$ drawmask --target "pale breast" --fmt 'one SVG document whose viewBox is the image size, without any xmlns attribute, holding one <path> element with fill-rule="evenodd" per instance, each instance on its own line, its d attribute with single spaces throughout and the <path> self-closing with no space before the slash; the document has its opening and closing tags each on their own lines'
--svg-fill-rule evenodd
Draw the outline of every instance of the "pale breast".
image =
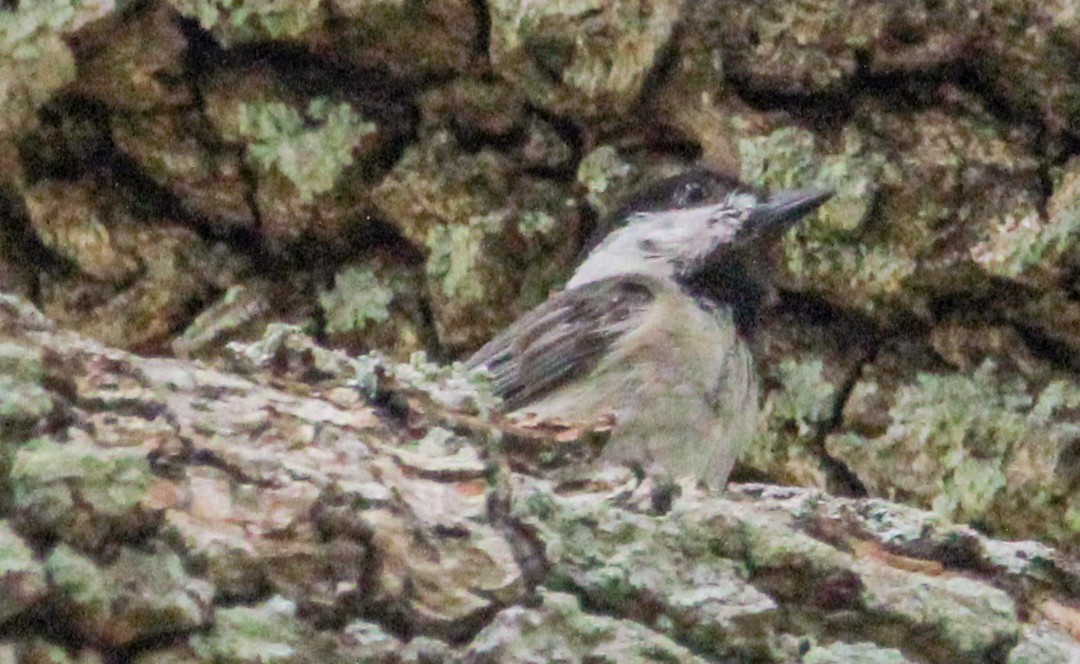
<svg viewBox="0 0 1080 664">
<path fill-rule="evenodd" d="M 615 427 L 601 454 L 604 460 L 638 466 L 651 474 L 699 478 L 715 488 L 723 487 L 735 458 L 756 430 L 758 407 L 757 385 L 749 349 L 737 333 L 730 310 L 724 307 L 705 309 L 670 282 L 649 279 L 652 301 L 618 337 L 588 375 L 570 382 L 511 413 L 515 417 L 527 416 L 586 425 L 614 415 Z"/>
</svg>

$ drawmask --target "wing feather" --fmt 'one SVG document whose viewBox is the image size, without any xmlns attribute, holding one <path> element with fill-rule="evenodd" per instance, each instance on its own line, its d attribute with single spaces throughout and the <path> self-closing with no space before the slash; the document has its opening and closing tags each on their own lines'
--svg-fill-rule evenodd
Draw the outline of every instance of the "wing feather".
<svg viewBox="0 0 1080 664">
<path fill-rule="evenodd" d="M 568 382 L 591 371 L 620 335 L 633 328 L 656 295 L 657 284 L 650 277 L 625 275 L 601 280 L 559 293 L 521 317 L 507 329 L 476 352 L 466 363 L 471 368 L 485 367 L 490 374 L 494 390 L 504 401 L 506 410 L 515 410 L 547 394 Z"/>
</svg>

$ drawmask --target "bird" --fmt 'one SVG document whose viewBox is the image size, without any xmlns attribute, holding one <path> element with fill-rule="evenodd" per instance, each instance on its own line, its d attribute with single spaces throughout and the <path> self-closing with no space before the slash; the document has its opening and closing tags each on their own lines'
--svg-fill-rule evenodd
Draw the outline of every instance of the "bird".
<svg viewBox="0 0 1080 664">
<path fill-rule="evenodd" d="M 759 410 L 758 381 L 746 329 L 761 291 L 753 270 L 784 231 L 828 200 L 833 192 L 826 189 L 789 190 L 771 193 L 706 169 L 695 169 L 659 181 L 622 205 L 613 215 L 613 227 L 585 256 L 563 289 L 526 313 L 474 353 L 465 363 L 467 370 L 485 373 L 508 418 L 588 424 L 612 418 L 611 433 L 600 453 L 600 462 L 628 466 L 646 475 L 672 480 L 692 479 L 714 489 L 724 488 L 737 456 L 756 432 Z"/>
</svg>

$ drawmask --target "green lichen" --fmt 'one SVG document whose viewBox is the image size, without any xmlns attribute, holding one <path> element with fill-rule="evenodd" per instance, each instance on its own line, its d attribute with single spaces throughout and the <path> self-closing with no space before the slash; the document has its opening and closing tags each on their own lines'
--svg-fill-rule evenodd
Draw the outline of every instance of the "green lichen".
<svg viewBox="0 0 1080 664">
<path fill-rule="evenodd" d="M 356 388 L 373 397 L 377 394 L 381 374 L 391 375 L 403 386 L 423 392 L 437 402 L 459 412 L 476 412 L 485 417 L 494 411 L 500 401 L 492 393 L 488 378 L 483 371 L 468 371 L 463 363 L 440 364 L 430 361 L 425 351 L 418 351 L 411 354 L 408 362 L 393 363 L 378 353 L 370 353 L 354 359 L 355 376 L 351 382 Z"/>
<path fill-rule="evenodd" d="M 395 167 L 371 193 L 382 214 L 411 242 L 426 248 L 424 278 L 436 334 L 443 347 L 457 352 L 472 348 L 512 320 L 523 309 L 515 299 L 525 290 L 530 297 L 551 285 L 551 275 L 561 269 L 574 241 L 571 222 L 577 210 L 568 206 L 566 186 L 524 174 L 504 154 L 488 149 L 468 152 L 451 131 L 439 129 L 423 136 L 421 141 L 406 151 Z"/>
<path fill-rule="evenodd" d="M 827 439 L 828 452 L 845 462 L 874 493 L 916 501 L 950 518 L 1004 528 L 1016 534 L 1027 533 L 1055 537 L 1069 536 L 1060 530 L 1063 517 L 1068 528 L 1071 490 L 1055 479 L 1061 452 L 1080 434 L 1080 428 L 1074 423 L 1076 410 L 1080 408 L 1080 386 L 1068 381 L 1052 381 L 1033 399 L 1031 386 L 1021 379 L 1000 376 L 994 362 L 987 360 L 970 374 L 918 374 L 914 381 L 896 389 L 889 411 L 890 423 L 882 435 L 870 439 L 851 431 Z M 872 382 L 856 385 L 853 399 L 874 401 L 879 386 Z M 1028 519 L 1022 524 L 1015 522 L 1014 510 L 1024 506 Z"/>
<path fill-rule="evenodd" d="M 108 611 L 109 605 L 113 600 L 115 594 L 108 580 L 93 560 L 76 552 L 73 548 L 65 544 L 60 544 L 47 558 L 46 565 L 52 584 L 84 612 L 89 615 L 99 617 Z"/>
<path fill-rule="evenodd" d="M 573 0 L 550 3 L 535 3 L 518 0 L 495 0 L 489 3 L 491 31 L 490 58 L 497 75 L 513 84 L 535 103 L 561 115 L 615 116 L 627 113 L 637 99 L 648 73 L 670 37 L 679 18 L 682 5 L 678 0 L 660 0 L 645 4 L 633 2 L 601 5 L 593 0 Z"/>
<path fill-rule="evenodd" d="M 482 372 L 468 371 L 463 363 L 457 362 L 447 365 L 431 362 L 428 358 L 426 352 L 419 351 L 412 354 L 408 363 L 402 363 L 395 366 L 393 370 L 396 377 L 415 388 L 423 390 L 436 400 L 455 410 L 478 413 L 483 416 L 490 414 L 498 406 L 498 399 L 494 396 L 487 376 Z"/>
<path fill-rule="evenodd" d="M 303 113 L 290 105 L 280 102 L 242 104 L 239 110 L 238 135 L 247 142 L 247 158 L 259 171 L 266 172 L 275 171 L 289 180 L 298 189 L 302 201 L 310 201 L 317 195 L 331 190 L 344 169 L 353 164 L 353 151 L 359 141 L 376 130 L 375 124 L 364 120 L 348 103 L 335 103 L 325 98 L 318 98 L 311 101 Z"/>
<path fill-rule="evenodd" d="M 989 273 L 1009 278 L 1015 278 L 1028 271 L 1031 267 L 1046 264 L 1048 256 L 1056 256 L 1075 243 L 1080 229 L 1080 217 L 1053 220 L 1058 223 L 1044 223 L 1036 213 L 1018 219 L 1011 215 L 1002 220 L 1001 224 L 992 230 L 985 240 L 972 249 L 972 257 Z"/>
<path fill-rule="evenodd" d="M 20 3 L 17 11 L 10 11 L 0 14 L 0 51 L 5 57 L 17 60 L 27 60 L 39 57 L 41 53 L 31 38 L 44 32 L 53 32 L 62 31 L 75 16 L 76 10 L 80 3 L 76 0 L 39 0 L 35 2 Z"/>
<path fill-rule="evenodd" d="M 382 627 L 375 623 L 362 620 L 355 620 L 342 627 L 341 632 L 342 636 L 351 644 L 355 644 L 355 649 L 360 655 L 360 659 L 354 664 L 377 664 L 395 662 L 405 659 L 401 655 L 405 645 L 400 640 L 386 632 Z M 415 642 L 415 638 L 410 640 L 410 644 Z M 443 642 L 433 641 L 438 644 Z"/>
<path fill-rule="evenodd" d="M 319 13 L 321 3 L 317 0 L 301 0 L 297 2 L 283 2 L 279 0 L 172 0 L 172 4 L 182 13 L 196 19 L 204 29 L 211 32 L 223 45 L 228 46 L 255 40 L 284 40 L 299 37 L 320 23 L 322 19 Z"/>
<path fill-rule="evenodd" d="M 1057 265 L 1080 240 L 1080 164 L 1075 164 L 1073 169 L 1065 174 L 1055 186 L 1055 192 L 1050 201 L 1047 218 L 1035 212 L 1022 216 L 1012 214 L 1004 216 L 994 228 L 990 229 L 985 238 L 971 250 L 971 256 L 983 269 L 992 274 L 1009 278 L 1017 278 L 1034 269 L 1046 269 Z"/>
<path fill-rule="evenodd" d="M 238 284 L 228 288 L 224 295 L 215 303 L 203 310 L 172 343 L 172 350 L 178 357 L 187 358 L 199 352 L 217 352 L 230 337 L 256 324 L 259 318 L 268 314 L 271 304 L 263 289 L 259 288 L 257 284 Z"/>
<path fill-rule="evenodd" d="M 113 560 L 104 566 L 78 553 L 70 546 L 62 543 L 51 554 L 45 563 L 59 602 L 70 612 L 81 631 L 91 637 L 103 638 L 114 646 L 155 635 L 192 629 L 209 621 L 213 590 L 209 583 L 188 576 L 178 555 L 170 551 L 154 553 L 122 548 Z"/>
<path fill-rule="evenodd" d="M 67 647 L 51 643 L 39 637 L 28 641 L 21 650 L 18 661 L 30 664 L 86 664 L 95 660 L 100 661 L 100 655 L 87 649 L 76 655 L 69 654 Z M 12 652 L 11 661 L 15 661 L 13 651 L 0 646 L 0 657 Z"/>
<path fill-rule="evenodd" d="M 12 529 L 7 520 L 0 520 L 0 578 L 13 572 L 18 573 L 32 572 L 40 575 L 41 570 L 40 564 L 35 561 L 33 552 L 30 548 Z"/>
<path fill-rule="evenodd" d="M 152 479 L 146 454 L 138 449 L 102 449 L 87 443 L 74 441 L 61 444 L 42 438 L 27 443 L 17 450 L 10 475 L 15 507 L 33 514 L 38 525 L 56 529 L 62 536 L 75 534 L 64 529 L 81 521 L 81 510 L 87 510 L 96 518 L 124 518 L 139 511 L 141 502 Z M 80 507 L 76 509 L 75 492 Z"/>
<path fill-rule="evenodd" d="M 1019 439 L 1027 429 L 1026 412 L 1034 401 L 1024 390 L 1024 385 L 1018 380 L 1002 384 L 995 375 L 995 364 L 986 360 L 972 375 L 919 373 L 913 385 L 901 387 L 890 413 L 891 420 L 890 435 L 906 437 L 919 445 L 951 451 L 969 448 L 977 452 L 999 455 L 1005 451 L 1011 442 Z M 944 460 L 946 464 L 956 460 L 947 456 Z"/>
<path fill-rule="evenodd" d="M 1050 383 L 1041 391 L 1037 400 L 1030 413 L 1029 420 L 1036 426 L 1052 426 L 1068 434 L 1074 434 L 1080 437 L 1080 425 L 1072 421 L 1058 421 L 1059 416 L 1066 410 L 1080 408 L 1080 385 L 1062 380 L 1057 380 Z"/>
<path fill-rule="evenodd" d="M 769 378 L 780 385 L 768 393 L 766 405 L 767 425 L 759 429 L 754 439 L 743 452 L 741 462 L 768 475 L 776 481 L 801 485 L 824 487 L 826 480 L 821 470 L 820 456 L 809 447 L 823 425 L 832 419 L 836 406 L 837 388 L 825 378 L 823 362 L 819 359 L 802 361 L 786 359 L 770 370 Z"/>
<path fill-rule="evenodd" d="M 193 648 L 199 656 L 212 661 L 237 662 L 250 662 L 307 661 L 297 655 L 304 646 L 309 631 L 295 616 L 295 605 L 282 597 L 275 597 L 260 605 L 217 609 L 215 613 L 215 626 L 209 633 L 196 635 L 192 639 Z"/>
<path fill-rule="evenodd" d="M 901 388 L 890 411 L 891 422 L 887 436 L 904 441 L 904 445 L 922 449 L 940 464 L 939 492 L 931 506 L 942 514 L 969 521 L 983 518 L 1006 484 L 1003 464 L 1005 455 L 1029 431 L 1027 413 L 1033 402 L 1020 382 L 1001 384 L 995 376 L 995 366 L 986 361 L 971 376 L 955 375 L 920 374 L 914 384 Z"/>
<path fill-rule="evenodd" d="M 8 342 L 0 342 L 0 441 L 10 437 L 16 437 L 25 427 L 37 422 L 54 408 L 52 398 L 41 384 L 44 376 L 43 358 L 40 349 Z M 4 464 L 0 462 L 0 469 Z"/>
<path fill-rule="evenodd" d="M 529 494 L 527 498 L 522 502 L 521 506 L 524 512 L 539 519 L 541 521 L 547 521 L 553 518 L 557 515 L 557 504 L 552 495 L 544 492 L 537 491 Z"/>
<path fill-rule="evenodd" d="M 867 294 L 875 300 L 898 296 L 903 293 L 905 280 L 916 272 L 917 260 L 901 247 L 877 244 L 872 246 L 860 245 L 848 250 L 842 250 L 831 253 L 834 259 L 833 268 L 839 268 L 839 272 L 847 277 L 847 283 L 852 290 Z M 812 252 L 808 250 L 803 256 L 809 264 L 808 256 Z M 875 302 L 871 301 L 868 306 L 873 309 Z M 794 264 L 794 260 L 788 264 Z"/>
<path fill-rule="evenodd" d="M 767 135 L 743 138 L 738 142 L 742 179 L 773 190 L 813 187 L 832 189 L 836 194 L 815 216 L 812 221 L 799 224 L 800 235 L 808 236 L 819 244 L 827 244 L 846 237 L 845 233 L 857 229 L 871 208 L 885 164 L 884 156 L 868 150 L 858 135 L 849 132 L 844 135 L 842 150 L 838 154 L 822 155 L 819 151 L 814 133 L 786 126 Z"/>
<path fill-rule="evenodd" d="M 944 492 L 933 501 L 931 506 L 936 512 L 968 520 L 980 519 L 986 515 L 998 495 L 1007 485 L 1007 478 L 998 461 L 991 459 L 964 458 L 954 464 L 951 475 L 942 479 Z"/>
<path fill-rule="evenodd" d="M 556 228 L 556 221 L 555 217 L 547 212 L 540 210 L 525 210 L 520 215 L 517 226 L 520 233 L 525 236 L 544 236 L 553 232 Z"/>
<path fill-rule="evenodd" d="M 738 144 L 742 179 L 770 189 L 781 189 L 805 186 L 813 182 L 817 174 L 819 162 L 815 158 L 816 141 L 814 135 L 810 132 L 787 126 L 767 135 L 744 138 Z"/>
<path fill-rule="evenodd" d="M 880 12 L 875 5 L 865 7 L 859 12 L 851 12 L 849 4 L 829 2 L 801 2 L 794 5 L 772 2 L 736 6 L 722 21 L 728 25 L 730 43 L 736 48 L 728 48 L 730 70 L 739 77 L 753 79 L 755 87 L 763 87 L 790 94 L 809 94 L 840 90 L 855 74 L 858 67 L 855 49 L 864 50 L 877 32 Z"/>
<path fill-rule="evenodd" d="M 585 188 L 585 199 L 604 218 L 613 210 L 617 200 L 624 196 L 632 178 L 634 167 L 622 158 L 615 146 L 605 145 L 597 148 L 584 156 L 578 166 L 576 177 L 577 182 Z"/>
<path fill-rule="evenodd" d="M 1065 632 L 1050 628 L 1046 623 L 1025 625 L 1020 641 L 1009 653 L 1007 664 L 1057 664 L 1061 662 L 1066 662 L 1075 657 L 1076 642 Z"/>
<path fill-rule="evenodd" d="M 492 214 L 506 206 L 511 192 L 512 183 L 508 176 L 513 169 L 504 156 L 489 149 L 471 153 L 462 149 L 453 133 L 444 129 L 439 129 L 408 149 L 392 170 L 372 192 L 373 199 L 387 219 L 391 220 L 406 237 L 417 244 L 431 244 L 430 232 L 442 226 L 465 226 L 474 218 Z"/>
<path fill-rule="evenodd" d="M 740 459 L 740 463 L 768 476 L 770 480 L 778 483 L 820 488 L 824 489 L 828 487 L 828 478 L 822 467 L 820 454 L 814 447 L 782 430 L 774 428 L 768 428 L 758 432 L 746 447 Z"/>
<path fill-rule="evenodd" d="M 775 376 L 782 388 L 774 393 L 771 398 L 772 408 L 770 415 L 774 421 L 792 422 L 796 425 L 799 436 L 807 436 L 813 433 L 818 426 L 831 418 L 835 409 L 836 387 L 824 377 L 822 360 L 816 359 L 803 362 L 793 359 L 785 359 L 776 367 Z"/>
<path fill-rule="evenodd" d="M 858 662 L 862 664 L 910 664 L 911 660 L 904 657 L 900 650 L 889 648 L 885 648 L 873 643 L 866 642 L 862 643 L 835 643 L 824 646 L 816 646 L 810 649 L 802 659 L 800 664 L 848 664 L 852 662 Z"/>
<path fill-rule="evenodd" d="M 380 386 L 380 375 L 387 369 L 388 361 L 379 353 L 369 353 L 356 358 L 354 362 L 354 375 L 350 382 L 352 386 L 370 399 L 378 397 Z M 271 326 L 267 326 L 269 331 Z"/>
<path fill-rule="evenodd" d="M 787 235 L 784 242 L 786 269 L 810 287 L 843 294 L 847 304 L 857 304 L 868 312 L 874 312 L 886 304 L 904 296 L 906 280 L 914 274 L 918 263 L 901 247 L 891 244 L 870 244 L 852 243 L 846 240 L 833 241 L 797 235 Z"/>
<path fill-rule="evenodd" d="M 438 284 L 447 297 L 467 302 L 479 302 L 484 300 L 487 290 L 476 268 L 485 251 L 485 238 L 500 231 L 502 215 L 494 213 L 470 218 L 467 224 L 442 225 L 432 228 L 426 242 L 429 254 L 425 267 L 429 279 Z"/>
<path fill-rule="evenodd" d="M 74 0 L 40 0 L 36 2 L 21 2 L 17 8 L 0 12 L 0 77 L 5 83 L 0 89 L 0 136 L 21 133 L 33 122 L 36 111 L 60 88 L 76 78 L 76 66 L 73 54 L 62 37 L 101 10 Z"/>
<path fill-rule="evenodd" d="M 874 208 L 881 182 L 891 169 L 883 155 L 868 148 L 858 133 L 844 133 L 842 149 L 835 154 L 822 154 L 812 133 L 788 127 L 763 136 L 744 138 L 739 143 L 743 178 L 772 190 L 811 187 L 832 189 L 836 194 L 818 212 L 798 224 L 783 240 L 784 267 L 802 288 L 830 293 L 844 298 L 847 305 L 854 304 L 870 311 L 903 295 L 903 283 L 916 269 L 916 262 L 906 247 L 893 238 L 864 239 L 860 231 Z"/>
<path fill-rule="evenodd" d="M 1080 502 L 1075 499 L 1068 500 L 1062 519 L 1062 522 L 1065 528 L 1074 533 L 1080 533 Z"/>
<path fill-rule="evenodd" d="M 956 660 L 977 662 L 992 661 L 994 654 L 1016 642 L 1020 629 L 1016 605 L 1006 592 L 962 576 L 935 576 L 914 575 L 903 576 L 867 574 L 862 577 L 865 585 L 862 591 L 863 600 L 869 612 L 887 611 L 900 620 L 911 625 L 932 626 L 943 644 L 947 646 Z"/>
<path fill-rule="evenodd" d="M 804 360 L 785 359 L 769 371 L 769 378 L 779 386 L 768 393 L 766 402 L 767 426 L 759 428 L 755 438 L 745 449 L 741 462 L 768 475 L 776 481 L 801 485 L 825 487 L 825 478 L 821 470 L 820 456 L 807 445 L 815 438 L 823 425 L 832 419 L 836 406 L 836 387 L 824 377 L 824 365 L 820 359 Z"/>
<path fill-rule="evenodd" d="M 711 510 L 698 503 L 678 508 L 664 519 L 616 508 L 599 496 L 560 496 L 540 486 L 531 486 L 515 494 L 514 513 L 536 531 L 537 538 L 544 543 L 550 565 L 548 588 L 567 590 L 588 599 L 590 605 L 619 616 L 636 616 L 642 606 L 654 607 L 656 616 L 669 622 L 670 636 L 719 661 L 770 661 L 761 655 L 765 647 L 759 638 L 741 633 L 736 625 L 748 623 L 767 625 L 775 614 L 776 603 L 748 583 L 739 563 L 726 557 L 728 547 L 742 551 L 746 541 L 734 542 L 739 536 L 731 532 L 731 518 L 720 525 L 707 520 Z"/>
<path fill-rule="evenodd" d="M 470 644 L 464 661 L 536 662 L 547 661 L 580 662 L 613 662 L 669 664 L 691 664 L 704 661 L 673 640 L 633 620 L 619 620 L 582 609 L 580 599 L 574 595 L 541 589 L 535 608 L 516 606 L 500 611 Z"/>
<path fill-rule="evenodd" d="M 320 292 L 319 303 L 326 317 L 326 330 L 331 333 L 343 333 L 353 331 L 362 331 L 368 324 L 385 322 L 390 316 L 390 305 L 394 298 L 394 293 L 402 285 L 398 283 L 388 283 L 374 274 L 369 268 L 356 266 L 347 268 L 335 275 L 334 289 Z"/>
<path fill-rule="evenodd" d="M 44 567 L 35 558 L 33 550 L 15 533 L 6 520 L 0 520 L 0 624 L 28 608 L 45 595 L 48 589 Z"/>
</svg>

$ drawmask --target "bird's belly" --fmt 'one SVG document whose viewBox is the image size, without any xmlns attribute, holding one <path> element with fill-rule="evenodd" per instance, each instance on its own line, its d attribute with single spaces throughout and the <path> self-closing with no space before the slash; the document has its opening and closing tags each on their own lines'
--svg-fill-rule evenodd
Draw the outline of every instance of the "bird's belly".
<svg viewBox="0 0 1080 664">
<path fill-rule="evenodd" d="M 555 419 L 574 424 L 591 424 L 613 414 L 615 426 L 602 452 L 603 460 L 639 466 L 651 474 L 661 474 L 676 478 L 696 477 L 717 488 L 724 486 L 737 454 L 755 433 L 758 420 L 758 392 L 749 349 L 739 337 L 725 312 L 716 312 L 718 318 L 693 306 L 691 310 L 677 312 L 687 325 L 651 331 L 644 327 L 631 335 L 584 380 L 519 409 L 518 415 L 529 413 L 542 419 Z M 651 324 L 669 327 L 671 321 L 660 319 Z"/>
</svg>

